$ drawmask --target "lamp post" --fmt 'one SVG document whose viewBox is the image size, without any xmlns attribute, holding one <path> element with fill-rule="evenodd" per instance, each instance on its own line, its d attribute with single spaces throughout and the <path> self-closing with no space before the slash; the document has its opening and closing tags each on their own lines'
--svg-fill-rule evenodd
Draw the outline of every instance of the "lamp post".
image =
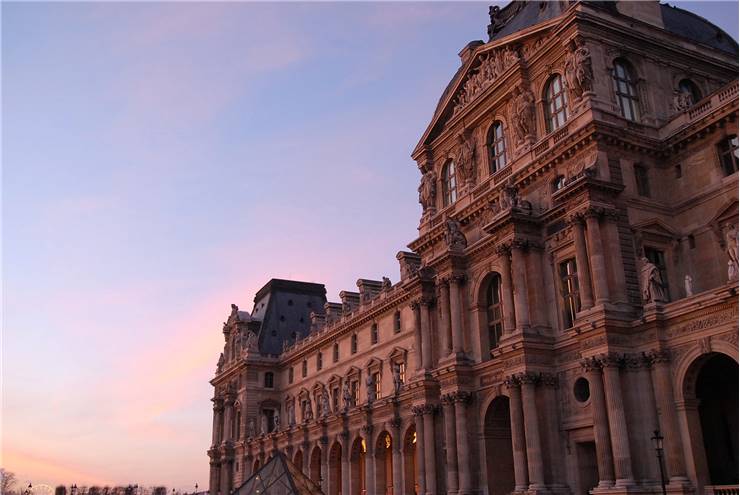
<svg viewBox="0 0 740 495">
<path fill-rule="evenodd" d="M 659 430 L 654 430 L 654 435 L 650 438 L 653 442 L 654 447 L 656 451 L 660 472 L 662 490 L 662 494 L 666 495 L 666 485 L 664 469 L 663 464 L 663 441 L 664 437 L 661 435 Z"/>
<path fill-rule="evenodd" d="M 194 494 L 197 494 L 198 492 L 198 483 L 195 483 L 195 490 Z"/>
</svg>

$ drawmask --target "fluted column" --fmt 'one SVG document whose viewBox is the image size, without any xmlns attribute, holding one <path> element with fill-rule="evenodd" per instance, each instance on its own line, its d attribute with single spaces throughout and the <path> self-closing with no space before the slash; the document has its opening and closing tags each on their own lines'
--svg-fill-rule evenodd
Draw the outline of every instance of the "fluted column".
<svg viewBox="0 0 740 495">
<path fill-rule="evenodd" d="M 415 362 L 416 370 L 420 370 L 422 367 L 423 361 L 422 334 L 421 313 L 419 301 L 413 301 L 410 305 L 414 315 L 414 341 L 416 350 L 415 357 Z"/>
<path fill-rule="evenodd" d="M 458 391 L 454 397 L 454 404 L 457 439 L 457 462 L 459 473 L 459 495 L 470 495 L 472 492 L 472 483 L 470 467 L 471 461 L 469 453 L 469 443 L 467 419 L 467 405 L 471 398 L 470 392 Z"/>
<path fill-rule="evenodd" d="M 363 426 L 366 449 L 365 458 L 365 488 L 368 495 L 376 494 L 375 485 L 376 478 L 375 473 L 375 446 L 372 440 L 373 427 L 370 425 Z"/>
<path fill-rule="evenodd" d="M 519 380 L 515 377 L 508 377 L 505 382 L 509 392 L 509 399 L 510 418 L 512 437 L 512 448 L 514 465 L 515 483 L 515 492 L 527 491 L 529 483 L 528 479 L 523 412 L 521 391 Z"/>
<path fill-rule="evenodd" d="M 510 249 L 510 245 L 501 245 L 497 250 L 501 264 L 501 272 L 503 312 L 504 334 L 508 335 L 514 331 L 516 326 L 514 308 L 513 290 L 511 270 Z"/>
<path fill-rule="evenodd" d="M 450 300 L 449 279 L 444 279 L 439 282 L 440 320 L 440 327 L 439 331 L 441 347 L 440 355 L 445 356 L 449 355 L 451 351 L 451 331 Z"/>
<path fill-rule="evenodd" d="M 527 329 L 530 325 L 526 275 L 526 263 L 524 251 L 526 248 L 526 244 L 521 242 L 514 242 L 512 245 L 512 260 L 511 267 L 513 279 L 514 301 L 516 320 L 516 328 L 518 332 Z"/>
<path fill-rule="evenodd" d="M 462 324 L 462 316 L 460 292 L 460 286 L 464 279 L 462 276 L 457 275 L 450 278 L 450 310 L 451 320 L 452 342 L 452 352 L 456 355 L 462 355 L 464 352 L 464 346 Z"/>
<path fill-rule="evenodd" d="M 403 495 L 403 468 L 402 447 L 403 443 L 401 433 L 401 425 L 402 423 L 400 418 L 395 418 L 390 421 L 393 433 L 392 444 L 392 463 L 393 491 L 394 495 Z"/>
<path fill-rule="evenodd" d="M 652 374 L 657 405 L 660 410 L 660 426 L 664 442 L 664 446 L 667 469 L 671 482 L 677 482 L 682 483 L 687 481 L 687 476 L 681 444 L 679 426 L 676 412 L 671 373 L 670 354 L 666 351 L 658 351 L 650 354 L 653 365 L 653 370 Z"/>
<path fill-rule="evenodd" d="M 425 467 L 426 481 L 426 495 L 436 495 L 437 491 L 436 482 L 436 448 L 434 424 L 434 419 L 435 407 L 427 404 L 424 408 L 424 420 L 423 418 L 426 445 L 426 449 L 424 453 L 426 468 Z"/>
<path fill-rule="evenodd" d="M 591 265 L 594 296 L 596 305 L 610 302 L 607 273 L 603 247 L 598 218 L 599 212 L 592 208 L 586 211 L 587 236 Z"/>
<path fill-rule="evenodd" d="M 423 407 L 419 406 L 415 406 L 411 409 L 414 415 L 416 438 L 416 448 L 415 452 L 416 458 L 416 474 L 417 484 L 419 488 L 419 494 L 426 494 L 426 478 L 425 457 L 427 449 L 424 432 Z"/>
<path fill-rule="evenodd" d="M 431 334 L 431 319 L 430 317 L 432 301 L 425 298 L 421 300 L 420 316 L 421 314 L 421 329 L 422 367 L 429 372 L 433 367 L 432 345 Z"/>
<path fill-rule="evenodd" d="M 520 376 L 524 421 L 528 470 L 531 490 L 535 490 L 544 488 L 544 473 L 541 442 L 536 401 L 535 389 L 538 378 L 536 375 L 527 373 Z"/>
<path fill-rule="evenodd" d="M 223 459 L 221 464 L 220 485 L 221 494 L 224 495 L 229 494 L 231 490 L 231 471 L 232 461 Z"/>
<path fill-rule="evenodd" d="M 601 363 L 597 360 L 592 358 L 580 362 L 586 375 L 589 385 L 595 442 L 599 475 L 599 489 L 614 485 L 614 472 L 609 429 L 602 376 Z"/>
<path fill-rule="evenodd" d="M 579 292 L 582 310 L 590 309 L 594 303 L 591 285 L 591 274 L 586 246 L 585 235 L 582 216 L 578 215 L 571 218 L 571 223 L 573 227 L 574 240 L 576 255 L 577 274 L 579 287 Z"/>
<path fill-rule="evenodd" d="M 209 464 L 210 468 L 209 485 L 209 495 L 217 495 L 220 489 L 219 482 L 219 465 L 215 461 L 211 460 Z"/>
<path fill-rule="evenodd" d="M 458 477 L 457 442 L 456 433 L 454 398 L 453 394 L 448 394 L 442 397 L 443 410 L 445 433 L 446 459 L 447 483 L 447 493 L 457 493 L 459 484 Z"/>
<path fill-rule="evenodd" d="M 615 356 L 607 355 L 602 359 L 605 388 L 605 393 L 614 459 L 616 482 L 616 486 L 626 486 L 634 484 L 634 478 L 632 470 L 630 448 L 627 433 L 627 426 L 621 387 L 620 371 L 621 361 Z"/>
</svg>

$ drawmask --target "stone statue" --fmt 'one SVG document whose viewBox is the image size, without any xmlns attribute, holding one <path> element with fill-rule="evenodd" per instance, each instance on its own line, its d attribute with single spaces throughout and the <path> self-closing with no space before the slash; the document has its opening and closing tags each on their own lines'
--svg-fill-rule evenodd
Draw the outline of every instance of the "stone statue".
<svg viewBox="0 0 740 495">
<path fill-rule="evenodd" d="M 235 318 L 238 317 L 238 311 L 239 309 L 237 305 L 235 304 L 231 304 L 231 311 L 230 316 L 231 318 Z"/>
<path fill-rule="evenodd" d="M 517 147 L 523 143 L 534 134 L 534 96 L 530 90 L 526 88 L 515 87 L 512 100 L 510 104 L 509 112 L 516 140 L 515 140 Z"/>
<path fill-rule="evenodd" d="M 274 424 L 274 431 L 279 431 L 280 423 L 280 415 L 278 411 L 275 411 L 274 414 L 273 418 Z"/>
<path fill-rule="evenodd" d="M 323 388 L 321 395 L 321 417 L 326 418 L 330 413 L 330 401 L 329 394 L 326 388 Z"/>
<path fill-rule="evenodd" d="M 456 171 L 460 178 L 461 183 L 474 183 L 475 179 L 476 166 L 475 165 L 475 144 L 472 137 L 465 138 L 462 133 L 457 136 L 458 146 L 458 151 L 455 160 L 457 166 Z"/>
<path fill-rule="evenodd" d="M 225 363 L 225 357 L 223 351 L 220 355 L 217 365 L 217 371 L 219 374 L 222 370 Z"/>
<path fill-rule="evenodd" d="M 566 82 L 571 93 L 575 99 L 582 97 L 584 93 L 592 91 L 593 74 L 590 51 L 585 45 L 584 39 L 578 38 L 569 43 L 569 50 L 565 60 L 565 76 Z"/>
<path fill-rule="evenodd" d="M 500 8 L 499 6 L 489 6 L 489 15 L 490 23 L 487 28 L 487 32 L 490 40 L 494 37 L 497 32 L 500 31 L 504 24 L 505 24 L 502 18 Z"/>
<path fill-rule="evenodd" d="M 310 399 L 308 399 L 305 406 L 304 413 L 304 422 L 310 421 L 313 420 L 313 415 L 312 404 Z"/>
<path fill-rule="evenodd" d="M 368 374 L 366 380 L 366 384 L 367 400 L 368 404 L 372 404 L 377 398 L 376 394 L 375 383 L 373 374 Z"/>
<path fill-rule="evenodd" d="M 419 195 L 419 202 L 422 206 L 425 212 L 428 208 L 434 207 L 434 203 L 436 195 L 436 178 L 435 174 L 431 169 L 423 174 L 420 185 L 418 189 Z"/>
<path fill-rule="evenodd" d="M 349 381 L 344 379 L 342 394 L 344 405 L 344 410 L 347 411 L 352 406 L 353 400 L 349 385 Z"/>
<path fill-rule="evenodd" d="M 675 112 L 683 112 L 687 110 L 692 106 L 693 102 L 693 98 L 691 94 L 683 91 L 678 90 L 674 90 L 673 99 L 673 106 Z"/>
<path fill-rule="evenodd" d="M 738 279 L 738 233 L 737 228 L 734 224 L 730 224 L 725 231 L 725 245 L 727 254 L 729 259 L 728 262 L 728 280 L 732 281 Z"/>
<path fill-rule="evenodd" d="M 394 393 L 396 396 L 401 392 L 403 384 L 401 379 L 400 372 L 400 364 L 394 362 L 393 369 Z"/>
<path fill-rule="evenodd" d="M 686 274 L 684 280 L 685 291 L 686 293 L 686 297 L 690 297 L 693 296 L 693 279 L 690 275 Z"/>
<path fill-rule="evenodd" d="M 666 299 L 663 281 L 658 268 L 644 256 L 641 258 L 642 266 L 640 273 L 640 280 L 642 288 L 642 295 L 644 302 L 648 303 L 653 302 L 664 302 Z"/>
<path fill-rule="evenodd" d="M 296 422 L 295 413 L 295 404 L 293 399 L 290 399 L 287 403 L 286 407 L 287 411 L 288 421 L 289 426 L 294 426 Z"/>
<path fill-rule="evenodd" d="M 252 416 L 248 421 L 247 426 L 247 438 L 254 438 L 256 433 L 255 420 Z"/>
<path fill-rule="evenodd" d="M 260 434 L 261 436 L 266 434 L 268 430 L 267 423 L 267 416 L 263 414 L 261 418 L 261 425 Z"/>
<path fill-rule="evenodd" d="M 446 234 L 446 240 L 448 247 L 452 250 L 464 250 L 467 246 L 467 242 L 466 238 L 460 229 L 460 224 L 456 220 L 449 218 L 446 222 L 447 231 Z"/>
<path fill-rule="evenodd" d="M 384 276 L 382 278 L 382 282 L 381 289 L 384 291 L 390 290 L 392 288 L 392 284 L 389 278 Z"/>
</svg>

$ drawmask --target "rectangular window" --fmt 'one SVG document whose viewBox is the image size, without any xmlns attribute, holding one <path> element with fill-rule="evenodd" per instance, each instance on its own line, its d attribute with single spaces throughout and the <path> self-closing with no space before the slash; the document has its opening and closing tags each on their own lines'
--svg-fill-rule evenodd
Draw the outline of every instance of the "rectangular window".
<svg viewBox="0 0 740 495">
<path fill-rule="evenodd" d="M 400 364 L 399 362 L 399 374 L 401 382 L 404 383 L 406 382 L 406 367 L 405 362 L 401 362 Z"/>
<path fill-rule="evenodd" d="M 323 356 L 321 352 L 320 351 L 317 355 L 316 361 L 317 365 L 317 370 L 321 370 L 323 366 Z"/>
<path fill-rule="evenodd" d="M 667 267 L 665 260 L 665 256 L 663 251 L 649 247 L 645 247 L 644 250 L 645 256 L 651 263 L 655 265 L 659 272 L 661 279 L 662 285 L 666 298 L 670 301 L 670 293 L 668 284 Z"/>
<path fill-rule="evenodd" d="M 561 293 L 563 304 L 563 320 L 565 328 L 572 327 L 576 317 L 576 313 L 580 311 L 580 299 L 578 289 L 577 267 L 575 259 L 569 259 L 559 263 L 559 275 L 561 283 Z"/>
<path fill-rule="evenodd" d="M 357 352 L 357 345 L 358 347 L 357 339 L 357 335 L 355 334 L 354 333 L 351 337 L 351 352 L 352 354 L 356 354 Z"/>
<path fill-rule="evenodd" d="M 726 176 L 732 175 L 738 171 L 738 140 L 737 136 L 733 135 L 724 139 L 718 146 L 718 151 L 722 168 Z"/>
<path fill-rule="evenodd" d="M 334 343 L 333 348 L 333 360 L 335 363 L 339 361 L 339 345 L 338 343 Z"/>
<path fill-rule="evenodd" d="M 634 172 L 637 191 L 638 195 L 646 197 L 650 197 L 650 190 L 648 174 L 648 169 L 641 165 L 634 165 Z"/>
<path fill-rule="evenodd" d="M 379 372 L 377 372 L 373 374 L 373 380 L 375 388 L 376 398 L 381 398 L 382 394 L 382 389 L 381 376 Z"/>
<path fill-rule="evenodd" d="M 305 359 L 302 363 L 302 377 L 304 377 L 304 379 L 307 375 L 307 362 Z"/>
<path fill-rule="evenodd" d="M 378 325 L 374 322 L 371 326 L 371 344 L 377 344 L 378 342 Z"/>
<path fill-rule="evenodd" d="M 360 403 L 359 402 L 359 383 L 357 380 L 353 380 L 350 384 L 350 388 L 352 400 L 352 405 L 355 406 Z"/>
<path fill-rule="evenodd" d="M 292 384 L 294 380 L 294 368 L 291 366 L 288 370 L 288 383 Z"/>
<path fill-rule="evenodd" d="M 400 311 L 396 311 L 394 315 L 394 332 L 398 334 L 401 330 L 401 313 Z"/>
</svg>

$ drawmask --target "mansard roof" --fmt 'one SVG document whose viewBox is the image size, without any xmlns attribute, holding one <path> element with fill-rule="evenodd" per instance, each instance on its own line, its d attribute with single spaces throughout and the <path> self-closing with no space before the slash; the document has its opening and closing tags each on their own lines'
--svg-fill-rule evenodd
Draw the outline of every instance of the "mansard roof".
<svg viewBox="0 0 740 495">
<path fill-rule="evenodd" d="M 738 54 L 738 43 L 723 30 L 700 16 L 689 11 L 673 6 L 665 4 L 661 4 L 661 13 L 665 28 L 668 32 L 711 47 L 733 54 Z"/>
</svg>

